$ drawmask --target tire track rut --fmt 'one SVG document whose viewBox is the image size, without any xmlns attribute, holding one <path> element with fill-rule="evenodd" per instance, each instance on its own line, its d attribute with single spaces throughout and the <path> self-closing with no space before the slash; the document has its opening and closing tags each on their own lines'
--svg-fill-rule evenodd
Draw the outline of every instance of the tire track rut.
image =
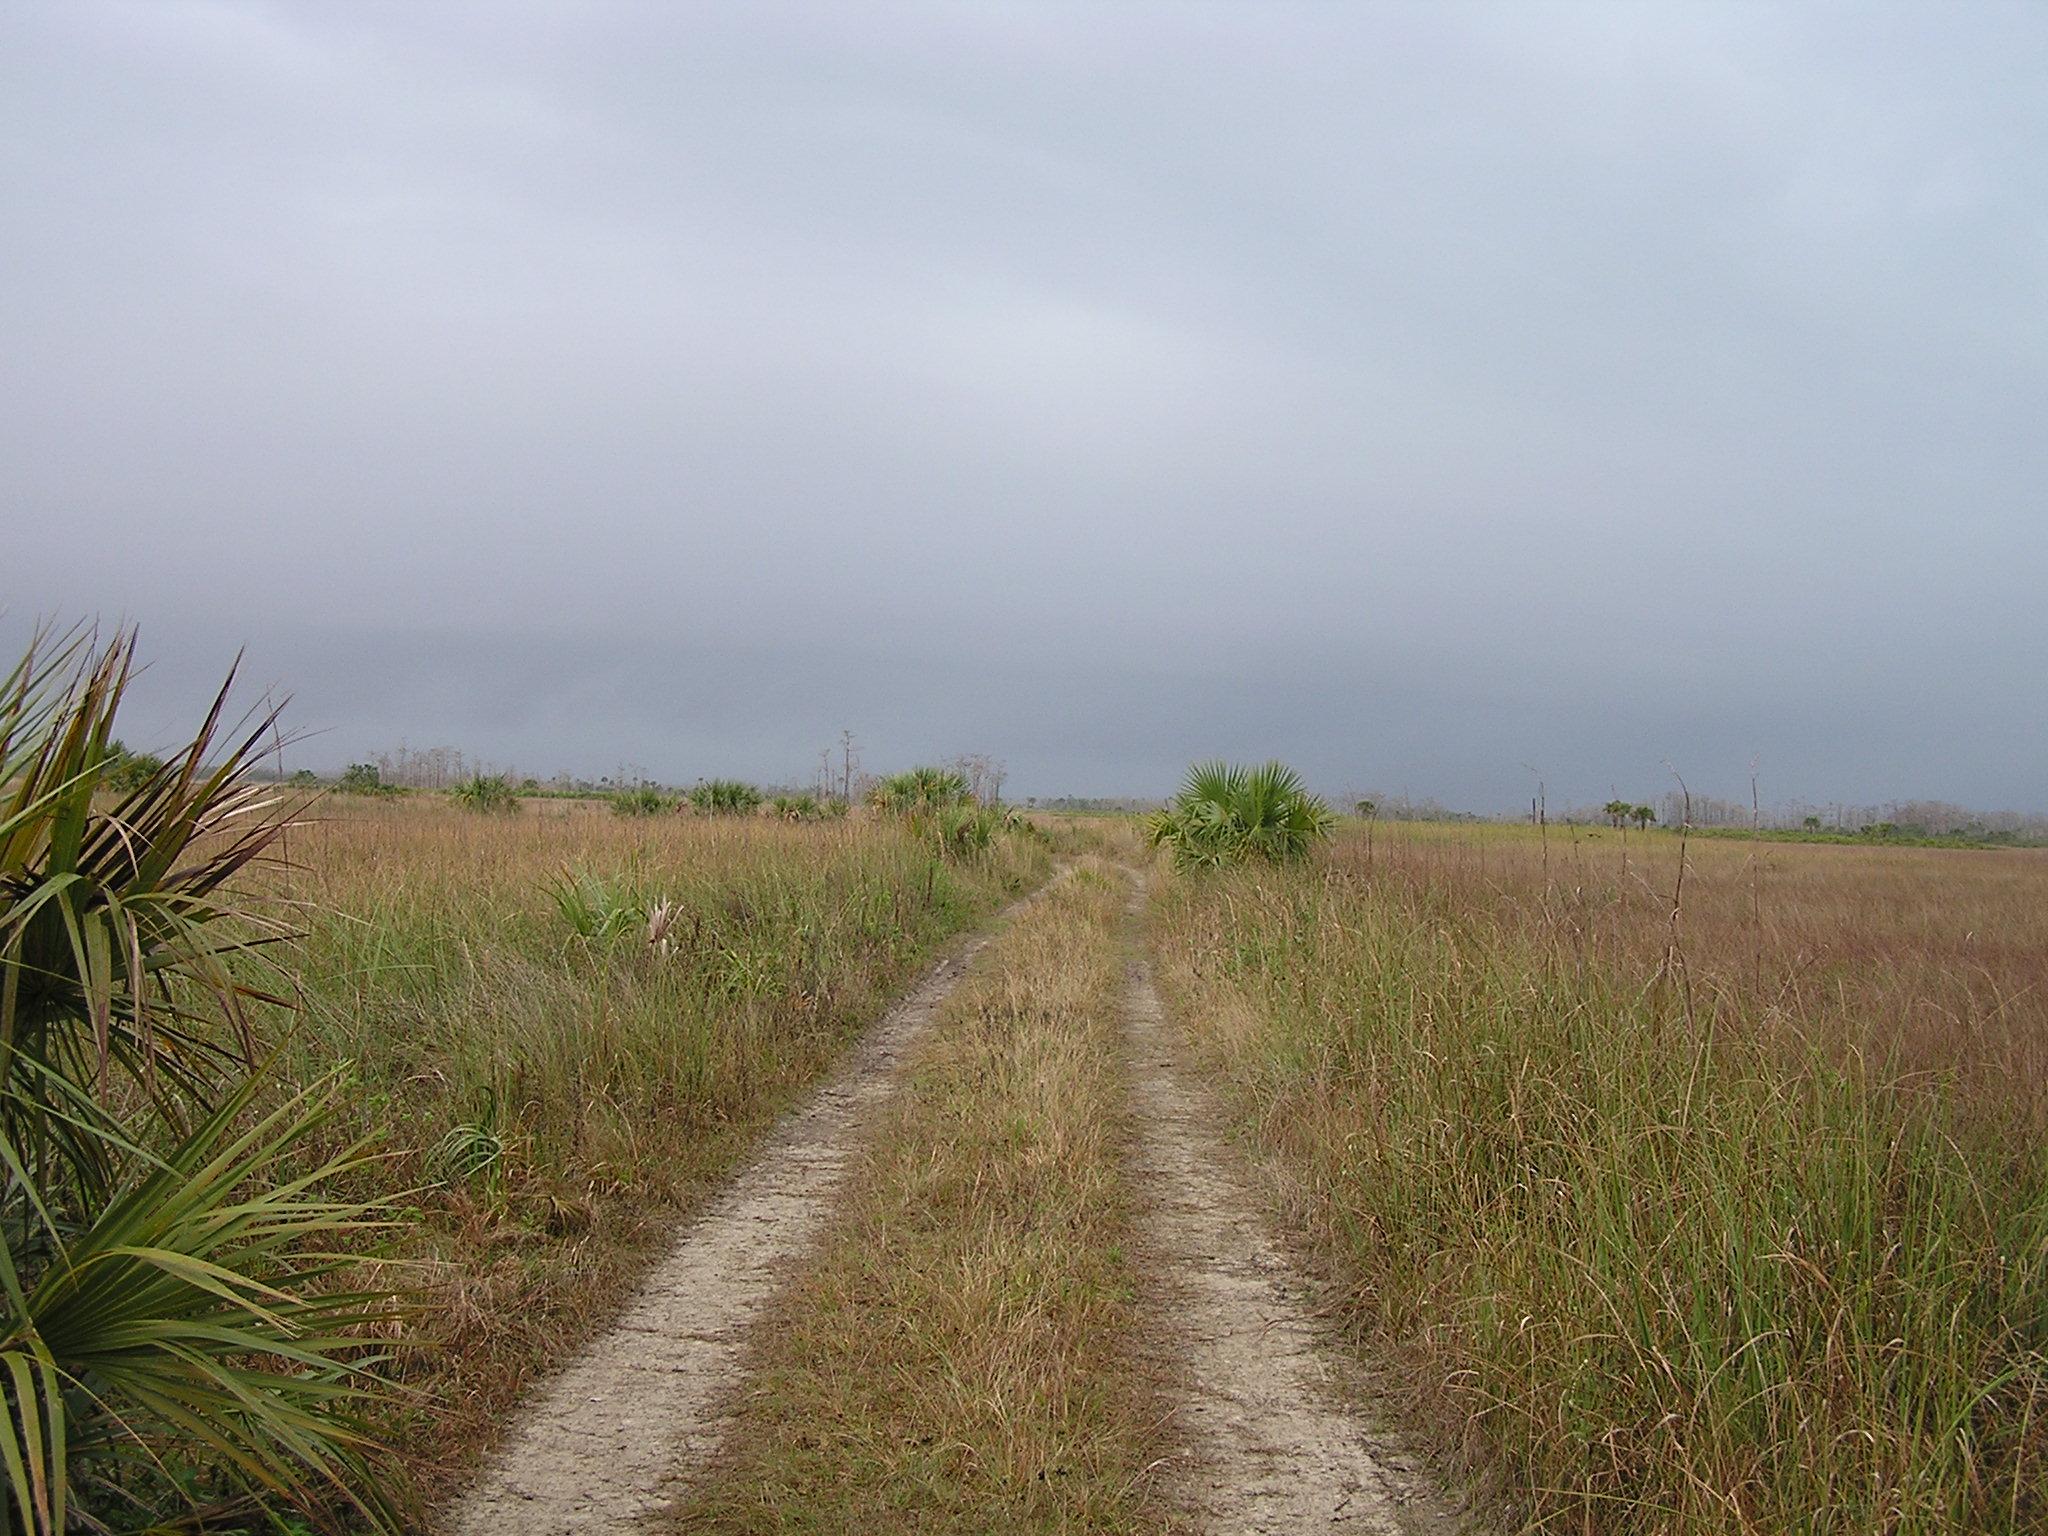
<svg viewBox="0 0 2048 1536">
<path fill-rule="evenodd" d="M 1417 1458 L 1370 1424 L 1359 1407 L 1358 1374 L 1314 1320 L 1311 1288 L 1266 1230 L 1257 1198 L 1222 1143 L 1222 1116 L 1182 1064 L 1159 994 L 1143 961 L 1133 960 L 1128 971 L 1125 1010 L 1136 1135 L 1138 1202 L 1148 1254 L 1161 1271 L 1169 1305 L 1166 1369 L 1192 1385 L 1177 1418 L 1188 1445 L 1173 1490 L 1196 1529 L 1217 1535 L 1447 1536 L 1468 1528 L 1461 1505 L 1438 1487 Z"/>
</svg>

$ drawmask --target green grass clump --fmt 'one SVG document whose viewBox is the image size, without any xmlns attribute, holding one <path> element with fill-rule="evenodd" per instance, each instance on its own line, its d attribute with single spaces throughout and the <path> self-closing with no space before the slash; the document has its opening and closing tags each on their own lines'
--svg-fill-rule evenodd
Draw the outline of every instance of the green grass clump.
<svg viewBox="0 0 2048 1536">
<path fill-rule="evenodd" d="M 1164 968 L 1186 1016 L 1296 1198 L 1293 1213 L 1343 1275 L 1342 1303 L 1363 1336 L 1382 1342 L 1416 1412 L 1448 1442 L 1473 1446 L 1532 1525 L 1602 1532 L 1933 1532 L 2041 1530 L 2048 1514 L 2048 1153 L 2021 1103 L 1987 1101 L 1806 1036 L 1775 995 L 1692 997 L 1679 970 L 1650 981 L 1458 908 L 1426 889 L 1340 873 L 1266 870 L 1170 886 L 1161 906 Z"/>
</svg>

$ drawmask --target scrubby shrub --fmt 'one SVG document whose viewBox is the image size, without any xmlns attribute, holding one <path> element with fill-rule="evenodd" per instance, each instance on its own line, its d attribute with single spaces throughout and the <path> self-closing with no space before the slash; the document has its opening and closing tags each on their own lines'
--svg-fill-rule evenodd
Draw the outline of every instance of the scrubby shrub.
<svg viewBox="0 0 2048 1536">
<path fill-rule="evenodd" d="M 108 789 L 125 793 L 139 789 L 164 769 L 163 760 L 152 754 L 130 752 L 117 738 L 107 745 L 107 761 L 102 770 L 101 783 Z"/>
</svg>

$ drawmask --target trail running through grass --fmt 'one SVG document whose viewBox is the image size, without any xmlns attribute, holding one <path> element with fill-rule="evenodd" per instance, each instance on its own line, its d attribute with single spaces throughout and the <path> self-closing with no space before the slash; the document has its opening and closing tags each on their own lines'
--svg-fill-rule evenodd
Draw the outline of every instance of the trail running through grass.
<svg viewBox="0 0 2048 1536">
<path fill-rule="evenodd" d="M 1461 1528 L 1462 1514 L 1403 1445 L 1381 1433 L 1363 1413 L 1364 1385 L 1319 1324 L 1309 1285 L 1267 1231 L 1249 1185 L 1220 1141 L 1221 1114 L 1185 1066 L 1147 965 L 1134 959 L 1128 968 L 1124 1010 L 1138 1139 L 1135 1160 L 1144 1237 L 1172 1303 L 1168 1348 L 1188 1390 L 1179 1412 L 1185 1454 L 1174 1489 L 1195 1530 L 1218 1533 L 1343 1533 L 1354 1536 L 1446 1536 Z"/>
<path fill-rule="evenodd" d="M 1075 1030 L 1062 1070 L 1095 1072 L 1110 1088 L 1109 1132 L 1073 1152 L 1080 1121 L 1063 1126 L 1053 1099 L 1037 1118 L 1058 1141 L 1064 1180 L 1120 1191 L 1099 1217 L 1068 1216 L 1064 1249 L 1076 1276 L 1131 1265 L 1130 1302 L 1074 1312 L 1127 1337 L 1076 1338 L 1044 1366 L 1062 1401 L 1088 1404 L 1089 1439 L 1118 1449 L 1037 1474 L 1087 1478 L 1098 1460 L 1115 1528 L 1239 1536 L 1268 1532 L 1440 1536 L 1460 1528 L 1458 1511 L 1406 1452 L 1364 1418 L 1363 1394 L 1318 1326 L 1308 1284 L 1267 1234 L 1250 1186 L 1218 1139 L 1221 1120 L 1190 1075 L 1141 961 L 1089 994 L 1057 969 L 1058 943 L 1004 921 L 934 971 L 865 1037 L 832 1083 L 779 1130 L 729 1191 L 683 1238 L 615 1328 L 542 1391 L 472 1491 L 443 1522 L 461 1536 L 544 1536 L 580 1532 L 792 1530 L 1065 1530 L 1063 1513 L 1089 1507 L 1079 1488 L 1052 1500 L 989 1484 L 985 1504 L 971 1490 L 999 1471 L 963 1426 L 964 1476 L 929 1484 L 946 1508 L 909 1509 L 927 1498 L 887 1446 L 868 1443 L 821 1408 L 808 1428 L 803 1404 L 839 1402 L 846 1393 L 823 1379 L 811 1393 L 804 1374 L 842 1348 L 777 1349 L 803 1328 L 823 1283 L 832 1314 L 875 1340 L 926 1321 L 887 1318 L 892 1290 L 933 1312 L 949 1309 L 947 1286 L 978 1286 L 976 1257 L 948 1239 L 893 1248 L 902 1262 L 930 1258 L 933 1272 L 851 1304 L 831 1273 L 861 1274 L 863 1233 L 896 1230 L 915 1213 L 874 1217 L 923 1156 L 909 1141 L 930 1134 L 930 1160 L 1020 1156 L 1004 1137 L 959 1139 L 981 1093 L 989 1116 L 1018 1125 L 1033 1068 L 1021 1077 L 990 1030 Z M 1095 930 L 1072 926 L 1071 969 L 1114 965 L 1138 902 L 1107 907 L 1069 880 L 1060 903 L 1095 903 Z M 948 1395 L 899 1362 L 900 1386 L 930 1410 Z M 941 1113 L 906 1106 L 913 1075 L 920 1095 L 944 1094 Z M 854 1169 L 878 1188 L 847 1184 Z M 969 988 L 955 988 L 978 953 Z M 991 1189 L 1010 1173 L 989 1167 Z"/>
</svg>

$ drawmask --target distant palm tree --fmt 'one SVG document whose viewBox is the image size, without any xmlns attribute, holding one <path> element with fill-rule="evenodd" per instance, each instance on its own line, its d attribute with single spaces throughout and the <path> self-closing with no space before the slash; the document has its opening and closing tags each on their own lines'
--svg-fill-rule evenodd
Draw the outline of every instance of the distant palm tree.
<svg viewBox="0 0 2048 1536">
<path fill-rule="evenodd" d="M 1645 805 L 1636 805 L 1630 809 L 1629 815 L 1637 822 L 1639 829 L 1645 829 L 1650 822 L 1656 820 L 1656 814 L 1652 807 Z"/>
</svg>

